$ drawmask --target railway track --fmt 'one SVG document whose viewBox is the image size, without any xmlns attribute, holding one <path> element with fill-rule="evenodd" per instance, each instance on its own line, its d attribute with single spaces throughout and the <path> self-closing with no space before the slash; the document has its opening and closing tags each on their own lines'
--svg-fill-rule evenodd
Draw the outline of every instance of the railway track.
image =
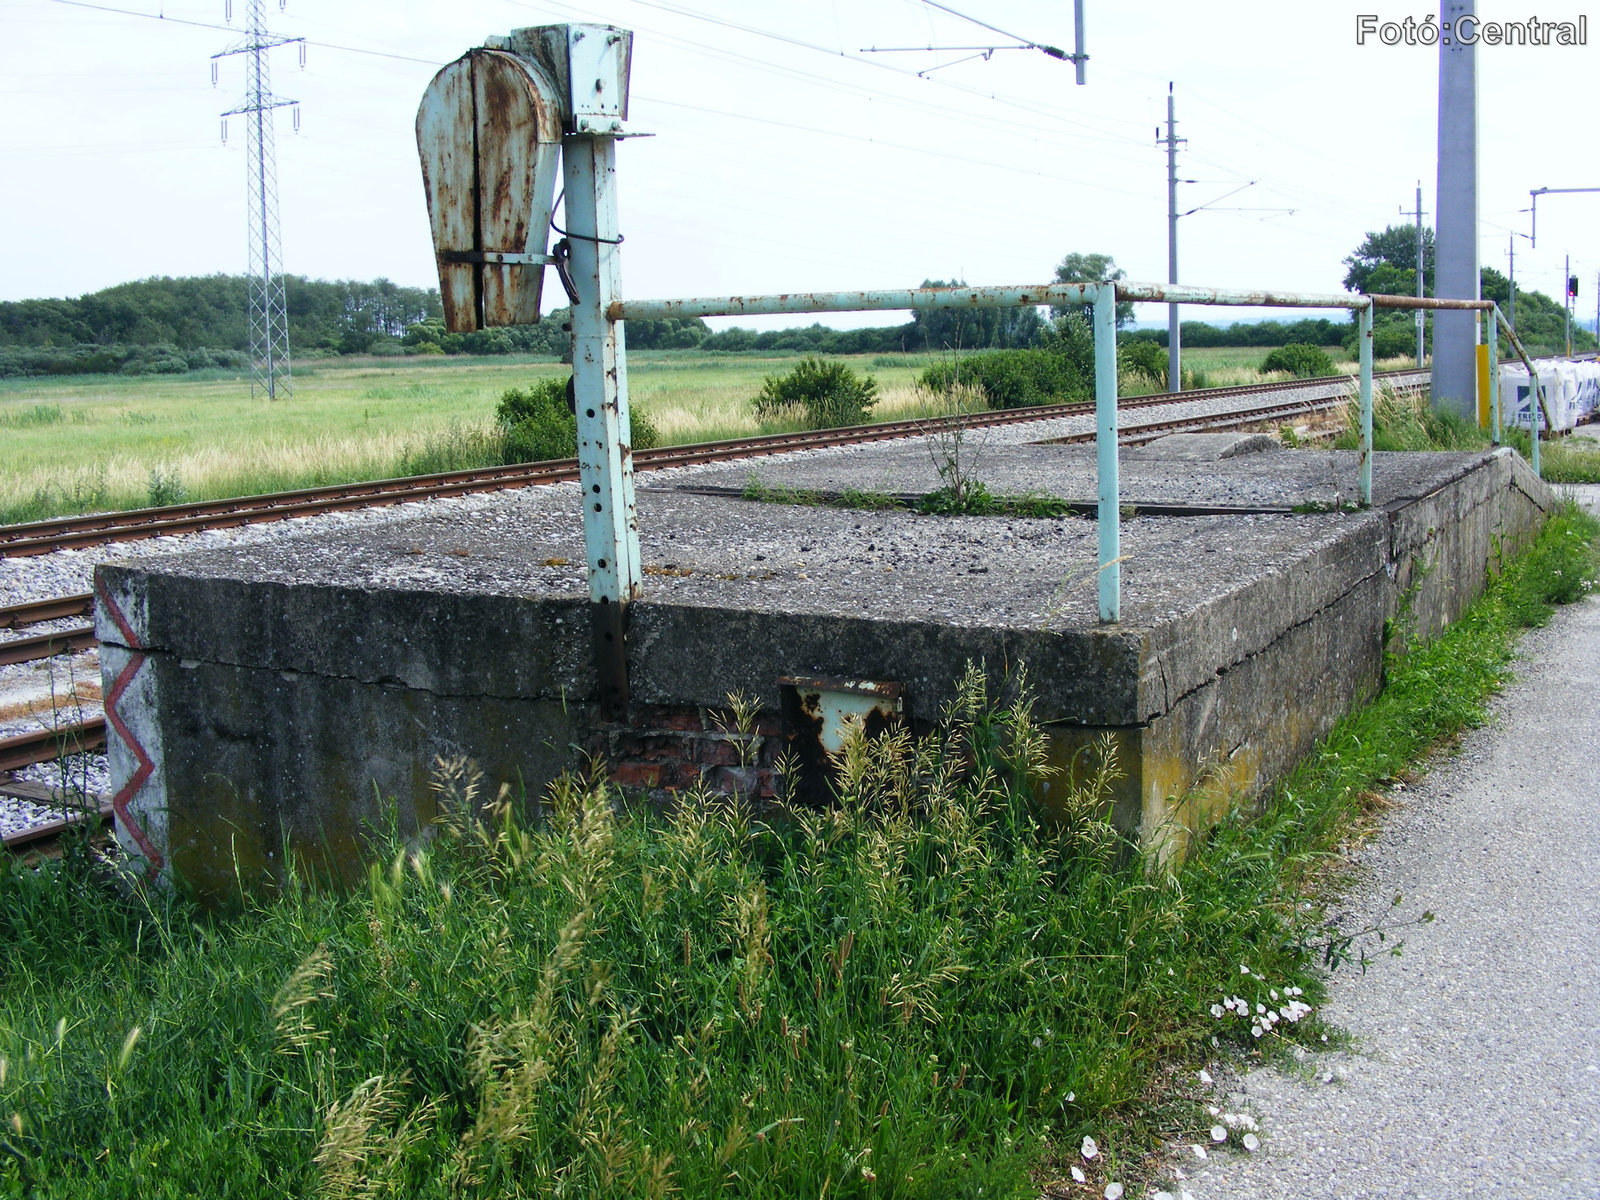
<svg viewBox="0 0 1600 1200">
<path fill-rule="evenodd" d="M 577 461 L 570 459 L 330 487 L 0 527 L 0 558 L 38 555 L 64 549 L 252 524 L 341 511 L 560 482 L 577 478 Z M 1129 398 L 1118 408 L 1132 410 L 1189 402 L 1264 395 L 1283 397 L 1272 403 L 1127 425 L 1118 432 L 1121 445 L 1140 445 L 1173 432 L 1223 430 L 1335 409 L 1347 402 L 1351 380 L 1323 379 L 1211 389 Z M 762 436 L 636 452 L 634 465 L 641 472 L 742 458 L 916 436 L 929 428 L 927 419 L 915 419 L 840 429 Z M 105 746 L 105 721 L 97 719 L 0 740 L 0 772 Z M 96 642 L 91 624 L 0 641 L 0 665 L 19 663 L 92 647 Z M 93 595 L 79 594 L 0 608 L 0 629 L 15 629 L 91 613 Z M 1003 426 L 1093 414 L 1092 401 L 977 413 L 967 419 L 970 426 Z M 1395 386 L 1415 386 L 1428 380 L 1427 371 L 1388 372 L 1378 377 Z M 1088 430 L 1052 440 L 1064 444 L 1093 442 L 1095 433 Z"/>
<path fill-rule="evenodd" d="M 86 546 L 227 528 L 306 516 L 576 480 L 577 460 L 564 460 L 469 470 L 80 517 L 64 518 L 0 527 L 0 557 L 21 557 Z M 760 436 L 639 451 L 633 457 L 639 472 L 913 436 L 929 427 L 926 419 L 912 419 L 839 429 Z M 1273 384 L 1207 389 L 1125 399 L 1118 407 L 1123 410 L 1252 395 L 1306 392 L 1306 402 L 1278 404 L 1273 410 L 1299 410 L 1308 401 L 1328 408 L 1340 403 L 1350 380 L 1326 378 Z M 1095 409 L 1092 401 L 976 413 L 966 420 L 970 427 L 1000 426 L 1091 414 Z M 1426 372 L 1389 372 L 1380 378 L 1406 387 L 1426 378 Z M 1238 420 L 1251 420 L 1241 409 Z"/>
</svg>

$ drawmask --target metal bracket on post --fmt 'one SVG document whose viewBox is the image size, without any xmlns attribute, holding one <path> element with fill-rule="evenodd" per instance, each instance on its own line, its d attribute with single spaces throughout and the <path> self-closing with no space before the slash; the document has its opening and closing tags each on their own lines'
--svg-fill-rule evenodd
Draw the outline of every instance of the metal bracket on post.
<svg viewBox="0 0 1600 1200">
<path fill-rule="evenodd" d="M 1373 415 L 1373 367 L 1374 307 L 1370 301 L 1358 311 L 1358 331 L 1360 374 L 1359 391 L 1361 442 L 1358 489 L 1360 503 L 1365 506 L 1372 505 Z"/>
<path fill-rule="evenodd" d="M 1103 623 L 1120 622 L 1120 496 L 1118 442 L 1118 387 L 1116 325 L 1116 284 L 1104 282 L 1095 286 L 1093 323 L 1097 431 L 1096 436 L 1098 487 L 1098 589 L 1100 618 Z"/>
</svg>

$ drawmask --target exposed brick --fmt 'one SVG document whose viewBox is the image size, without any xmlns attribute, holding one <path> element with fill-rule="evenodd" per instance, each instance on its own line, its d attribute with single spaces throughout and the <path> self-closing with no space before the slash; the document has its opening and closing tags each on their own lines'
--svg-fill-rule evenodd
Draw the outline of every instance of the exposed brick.
<svg viewBox="0 0 1600 1200">
<path fill-rule="evenodd" d="M 706 737 L 697 740 L 694 750 L 694 759 L 699 762 L 710 765 L 736 766 L 740 764 L 739 747 L 732 739 Z"/>
<path fill-rule="evenodd" d="M 700 766 L 691 762 L 676 762 L 667 767 L 667 786 L 683 789 L 692 788 L 701 782 L 702 775 Z"/>
<path fill-rule="evenodd" d="M 663 764 L 630 761 L 618 764 L 611 772 L 611 779 L 614 784 L 624 787 L 643 788 L 656 788 L 661 786 L 662 777 L 664 773 Z"/>
</svg>

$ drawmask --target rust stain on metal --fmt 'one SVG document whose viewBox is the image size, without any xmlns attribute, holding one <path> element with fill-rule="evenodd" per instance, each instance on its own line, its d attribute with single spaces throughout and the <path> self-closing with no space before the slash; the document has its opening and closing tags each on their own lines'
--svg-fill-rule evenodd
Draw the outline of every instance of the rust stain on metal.
<svg viewBox="0 0 1600 1200">
<path fill-rule="evenodd" d="M 787 747 L 799 765 L 796 775 L 790 782 L 791 796 L 805 802 L 820 803 L 829 801 L 837 756 L 842 752 L 850 726 L 858 726 L 866 737 L 877 737 L 904 723 L 904 684 L 896 681 L 880 681 L 851 677 L 806 677 L 786 676 L 778 678 L 782 731 Z"/>
<path fill-rule="evenodd" d="M 1378 294 L 1374 294 L 1370 297 L 1375 307 L 1403 309 L 1463 309 L 1487 311 L 1494 307 L 1494 302 L 1489 300 L 1473 300 Z"/>
<path fill-rule="evenodd" d="M 416 134 L 436 253 L 446 326 L 453 332 L 537 322 L 544 264 L 481 261 L 484 254 L 543 254 L 548 233 L 561 140 L 560 109 L 553 85 L 522 59 L 499 51 L 476 49 L 442 69 L 429 84 L 417 113 Z M 480 261 L 463 261 L 476 254 Z"/>
</svg>

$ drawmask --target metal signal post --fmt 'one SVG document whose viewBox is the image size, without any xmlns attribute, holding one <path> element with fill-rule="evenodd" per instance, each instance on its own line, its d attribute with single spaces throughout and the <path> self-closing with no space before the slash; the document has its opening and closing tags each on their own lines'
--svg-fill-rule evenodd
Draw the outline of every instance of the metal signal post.
<svg viewBox="0 0 1600 1200">
<path fill-rule="evenodd" d="M 623 330 L 611 309 L 621 300 L 619 224 L 616 191 L 616 144 L 626 133 L 632 33 L 596 23 L 521 28 L 471 51 L 438 73 L 423 96 L 416 127 L 447 328 L 456 333 L 537 322 L 544 268 L 555 266 L 570 305 L 573 373 L 569 396 L 576 415 L 578 467 L 600 707 L 612 720 L 626 716 L 629 694 L 626 642 L 629 608 L 642 592 Z M 558 160 L 567 229 L 553 221 Z M 546 243 L 552 228 L 561 238 L 547 253 Z"/>
</svg>

